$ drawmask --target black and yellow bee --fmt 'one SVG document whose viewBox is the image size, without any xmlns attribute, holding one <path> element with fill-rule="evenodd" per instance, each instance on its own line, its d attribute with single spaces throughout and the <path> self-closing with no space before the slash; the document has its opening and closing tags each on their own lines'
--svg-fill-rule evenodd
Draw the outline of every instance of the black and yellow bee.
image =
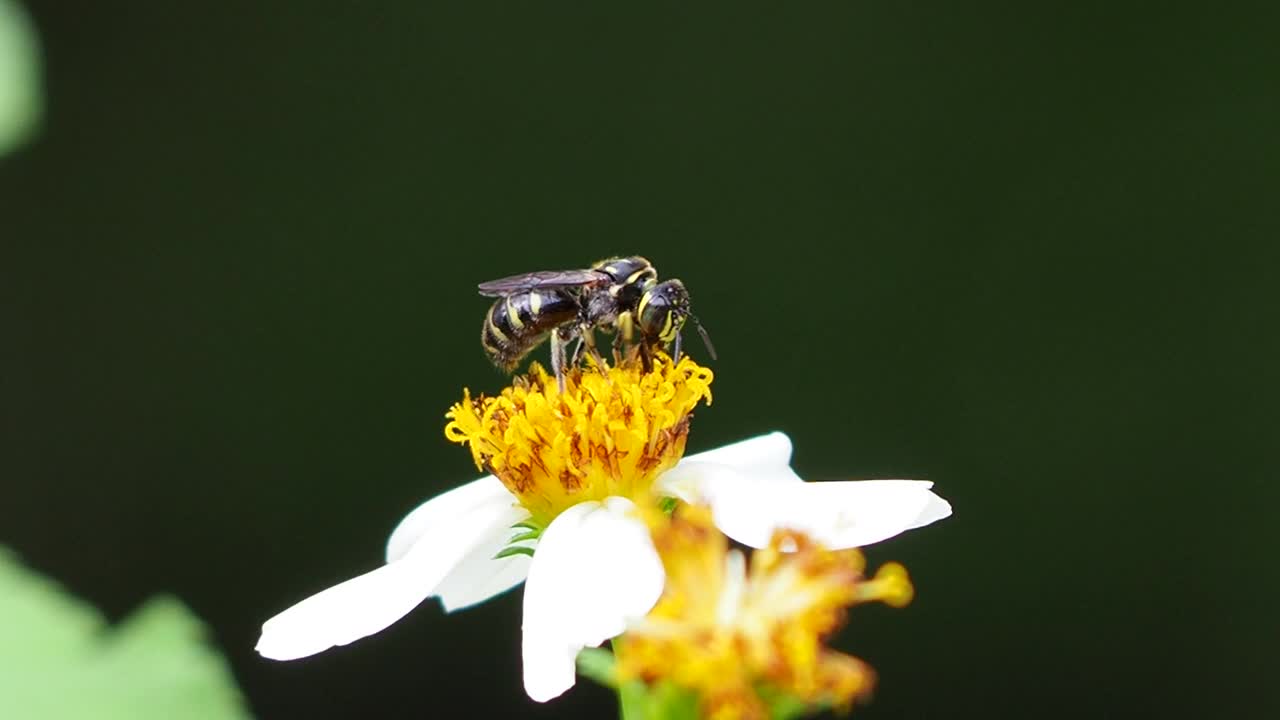
<svg viewBox="0 0 1280 720">
<path fill-rule="evenodd" d="M 550 337 L 552 368 L 562 389 L 565 369 L 577 364 L 583 351 L 591 354 L 599 367 L 605 366 L 593 339 L 595 329 L 614 332 L 615 360 L 637 352 L 647 369 L 651 368 L 653 351 L 675 343 L 674 356 L 678 360 L 681 350 L 681 332 L 686 321 L 692 317 L 712 358 L 716 356 L 706 331 L 691 313 L 688 291 L 678 279 L 659 281 L 653 265 L 641 256 L 604 259 L 587 269 L 531 272 L 479 284 L 479 294 L 498 298 L 485 317 L 481 337 L 482 346 L 493 363 L 510 373 L 530 351 Z M 577 344 L 570 356 L 568 346 L 576 340 Z"/>
</svg>

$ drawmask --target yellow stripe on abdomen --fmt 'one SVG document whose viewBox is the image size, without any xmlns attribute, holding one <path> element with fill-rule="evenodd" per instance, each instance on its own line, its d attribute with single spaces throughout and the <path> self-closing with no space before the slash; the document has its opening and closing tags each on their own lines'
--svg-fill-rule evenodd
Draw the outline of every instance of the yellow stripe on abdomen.
<svg viewBox="0 0 1280 720">
<path fill-rule="evenodd" d="M 505 344 L 510 343 L 510 338 L 494 323 L 491 315 L 487 318 L 489 330 L 498 341 Z"/>
<path fill-rule="evenodd" d="M 519 330 L 524 327 L 524 323 L 520 318 L 517 309 L 513 305 L 511 295 L 505 298 L 505 309 L 507 317 L 514 329 Z"/>
</svg>

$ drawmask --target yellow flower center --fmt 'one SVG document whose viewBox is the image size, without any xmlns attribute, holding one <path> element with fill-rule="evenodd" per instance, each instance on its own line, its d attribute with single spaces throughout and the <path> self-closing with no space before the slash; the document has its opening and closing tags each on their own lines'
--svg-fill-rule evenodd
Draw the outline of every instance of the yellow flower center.
<svg viewBox="0 0 1280 720">
<path fill-rule="evenodd" d="M 797 532 L 777 532 L 769 547 L 754 552 L 750 563 L 714 528 L 709 509 L 685 506 L 670 522 L 651 512 L 654 541 L 667 571 L 664 594 L 650 613 L 614 642 L 619 680 L 640 679 L 650 683 L 668 681 L 698 693 L 702 716 L 728 719 L 768 718 L 767 706 L 758 691 L 765 688 L 784 692 L 809 704 L 828 704 L 844 708 L 871 690 L 875 674 L 862 660 L 827 649 L 822 641 L 842 624 L 850 605 L 877 599 L 898 607 L 911 601 L 911 585 L 901 564 L 886 564 L 870 581 L 864 577 L 865 559 L 859 550 L 829 551 Z"/>
<path fill-rule="evenodd" d="M 465 390 L 463 400 L 449 409 L 445 435 L 449 440 L 468 445 L 478 468 L 495 474 L 531 514 L 533 522 L 544 527 L 560 512 L 580 502 L 622 495 L 636 501 L 647 499 L 654 479 L 675 464 L 683 455 L 692 411 L 701 400 L 710 405 L 712 372 L 686 357 L 676 362 L 659 352 L 649 373 L 642 370 L 638 363 L 627 363 L 601 371 L 593 367 L 568 371 L 564 392 L 560 392 L 555 379 L 537 364 L 496 397 L 473 397 Z"/>
</svg>

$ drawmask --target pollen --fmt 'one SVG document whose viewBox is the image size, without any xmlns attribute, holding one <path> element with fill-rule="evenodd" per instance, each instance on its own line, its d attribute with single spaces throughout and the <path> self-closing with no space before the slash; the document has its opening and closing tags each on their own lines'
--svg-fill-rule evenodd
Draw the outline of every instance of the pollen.
<svg viewBox="0 0 1280 720">
<path fill-rule="evenodd" d="M 580 502 L 618 496 L 648 501 L 653 480 L 683 456 L 693 410 L 700 402 L 711 403 L 712 371 L 685 357 L 677 362 L 659 352 L 648 372 L 635 362 L 604 369 L 588 366 L 567 372 L 564 392 L 559 391 L 555 378 L 535 363 L 528 372 L 495 397 L 473 396 L 469 392 L 446 413 L 445 435 L 449 440 L 468 446 L 478 468 L 496 475 L 530 513 L 535 524 L 545 527 L 560 512 Z"/>
<path fill-rule="evenodd" d="M 911 585 L 901 565 L 888 564 L 872 579 L 865 578 L 865 557 L 857 550 L 830 551 L 797 532 L 777 532 L 769 546 L 755 552 L 749 562 L 713 526 L 709 509 L 684 505 L 672 520 L 650 514 L 654 541 L 668 574 L 663 596 L 649 614 L 614 642 L 619 681 L 640 680 L 651 685 L 668 682 L 697 694 L 702 717 L 735 720 L 770 717 L 766 698 L 786 694 L 812 708 L 831 707 L 846 709 L 872 690 L 875 672 L 861 660 L 825 647 L 824 640 L 844 623 L 849 606 L 876 599 L 898 606 L 910 600 Z"/>
</svg>

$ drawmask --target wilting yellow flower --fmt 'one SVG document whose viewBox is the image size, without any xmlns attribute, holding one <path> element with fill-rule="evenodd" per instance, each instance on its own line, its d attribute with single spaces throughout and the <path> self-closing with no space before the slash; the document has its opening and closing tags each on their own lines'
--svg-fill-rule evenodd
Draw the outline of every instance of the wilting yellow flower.
<svg viewBox="0 0 1280 720">
<path fill-rule="evenodd" d="M 765 688 L 786 693 L 812 707 L 828 705 L 844 708 L 871 689 L 875 675 L 863 661 L 825 648 L 822 641 L 842 624 L 850 605 L 875 599 L 900 608 L 911 600 L 913 589 L 902 566 L 888 563 L 870 580 L 864 578 L 865 560 L 858 549 L 827 550 L 800 532 L 777 531 L 768 546 L 753 553 L 749 568 L 742 552 L 729 549 L 727 539 L 714 527 L 709 509 L 687 505 L 673 520 L 654 520 L 654 542 L 667 574 L 663 596 L 645 618 L 632 622 L 624 635 L 614 640 L 619 681 L 639 679 L 651 684 L 666 681 L 697 692 L 702 716 L 721 720 L 768 718 L 767 706 L 758 692 Z"/>
<path fill-rule="evenodd" d="M 735 540 L 763 548 L 778 526 L 802 530 L 833 548 L 870 544 L 949 516 L 951 506 L 932 492 L 930 482 L 902 480 L 805 483 L 790 469 L 791 442 L 784 434 L 771 433 L 682 459 L 694 407 L 710 400 L 711 371 L 686 358 L 676 362 L 659 353 L 650 372 L 632 363 L 602 371 L 589 367 L 568 372 L 564 393 L 539 366 L 495 397 L 465 395 L 448 413 L 447 438 L 467 445 L 478 467 L 492 474 L 427 501 L 403 519 L 387 543 L 387 565 L 312 596 L 266 622 L 257 650 L 264 656 L 284 660 L 307 656 L 383 630 L 430 596 L 439 596 L 447 612 L 479 603 L 525 581 L 523 647 L 525 687 L 531 697 L 543 702 L 574 685 L 576 653 L 620 634 L 628 620 L 648 613 L 663 591 L 664 571 L 645 522 L 636 515 L 664 497 L 709 504 L 717 526 Z"/>
</svg>

